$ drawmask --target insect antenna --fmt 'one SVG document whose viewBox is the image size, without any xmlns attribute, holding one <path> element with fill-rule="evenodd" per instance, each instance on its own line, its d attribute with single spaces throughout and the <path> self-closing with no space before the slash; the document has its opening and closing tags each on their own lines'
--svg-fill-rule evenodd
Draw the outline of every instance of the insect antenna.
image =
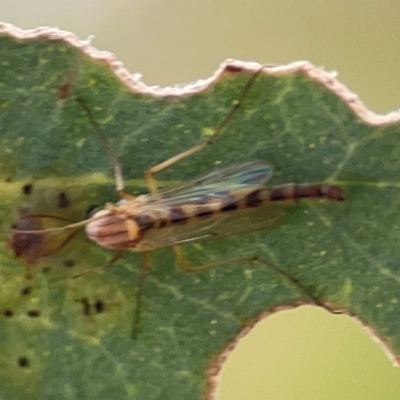
<svg viewBox="0 0 400 400">
<path fill-rule="evenodd" d="M 84 111 L 89 121 L 102 143 L 107 155 L 109 158 L 114 170 L 114 174 L 116 191 L 121 198 L 131 197 L 133 196 L 126 195 L 123 190 L 124 184 L 121 165 L 106 135 L 102 131 L 92 112 L 83 99 L 79 96 L 75 96 L 76 100 Z M 68 229 L 73 229 L 84 226 L 90 221 L 94 220 L 91 218 L 92 212 L 87 212 L 87 216 L 83 221 L 75 222 L 63 217 L 44 214 L 34 214 L 22 218 L 51 218 L 69 222 L 71 223 L 62 227 L 39 230 L 12 229 L 7 232 L 14 234 L 22 233 L 27 234 L 43 234 L 61 231 Z"/>
<path fill-rule="evenodd" d="M 64 226 L 60 227 L 43 229 L 29 230 L 12 228 L 6 232 L 17 233 L 42 234 L 63 231 L 66 229 L 73 229 L 87 225 L 90 222 L 96 219 L 90 218 L 91 219 L 86 219 L 78 222 L 74 222 Z M 71 222 L 71 220 L 56 216 L 43 214 L 33 214 L 20 219 L 39 218 L 45 218 L 62 220 Z"/>
</svg>

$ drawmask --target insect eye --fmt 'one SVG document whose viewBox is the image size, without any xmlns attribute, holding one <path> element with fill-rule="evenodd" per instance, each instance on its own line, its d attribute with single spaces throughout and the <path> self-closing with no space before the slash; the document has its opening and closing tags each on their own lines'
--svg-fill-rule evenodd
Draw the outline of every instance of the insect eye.
<svg viewBox="0 0 400 400">
<path fill-rule="evenodd" d="M 86 211 L 85 215 L 85 219 L 87 219 L 91 218 L 94 214 L 100 210 L 100 207 L 97 205 L 92 205 L 94 204 L 90 205 Z"/>
</svg>

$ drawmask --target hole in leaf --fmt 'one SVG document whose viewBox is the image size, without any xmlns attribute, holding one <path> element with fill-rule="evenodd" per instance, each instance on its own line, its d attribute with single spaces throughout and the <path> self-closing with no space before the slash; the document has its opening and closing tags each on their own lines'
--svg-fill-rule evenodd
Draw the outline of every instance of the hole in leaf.
<svg viewBox="0 0 400 400">
<path fill-rule="evenodd" d="M 365 329 L 358 323 L 346 315 L 333 315 L 321 309 L 311 306 L 303 306 L 292 310 L 280 312 L 266 318 L 258 323 L 245 337 L 241 339 L 222 366 L 220 392 L 217 400 L 236 400 L 246 398 L 257 400 L 268 398 L 275 399 L 317 399 L 338 398 L 337 393 L 346 393 L 345 397 L 349 399 L 398 399 L 400 395 L 400 369 L 394 367 L 377 343 L 372 340 Z"/>
</svg>

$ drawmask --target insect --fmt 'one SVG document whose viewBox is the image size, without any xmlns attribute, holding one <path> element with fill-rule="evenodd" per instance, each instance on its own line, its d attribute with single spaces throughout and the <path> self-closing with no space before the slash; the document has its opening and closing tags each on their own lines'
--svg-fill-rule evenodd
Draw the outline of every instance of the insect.
<svg viewBox="0 0 400 400">
<path fill-rule="evenodd" d="M 317 304 L 322 305 L 297 280 L 275 265 L 255 255 L 253 256 L 219 261 L 195 267 L 189 266 L 179 245 L 264 229 L 273 226 L 284 217 L 283 211 L 273 205 L 280 202 L 304 199 L 326 199 L 338 201 L 344 200 L 343 192 L 338 186 L 321 183 L 285 184 L 269 188 L 261 186 L 272 177 L 273 169 L 271 165 L 263 161 L 256 160 L 239 163 L 215 170 L 174 188 L 158 191 L 153 174 L 198 151 L 211 144 L 226 126 L 245 98 L 255 79 L 262 72 L 261 67 L 248 81 L 232 109 L 207 140 L 145 171 L 144 177 L 151 194 L 134 197 L 124 192 L 124 184 L 120 163 L 86 103 L 81 97 L 76 96 L 76 100 L 81 106 L 95 131 L 102 141 L 114 168 L 116 191 L 122 200 L 115 204 L 108 204 L 102 209 L 95 212 L 85 220 L 60 227 L 41 230 L 29 230 L 35 220 L 35 215 L 26 216 L 28 229 L 18 227 L 13 230 L 9 240 L 22 254 L 26 245 L 36 245 L 46 234 L 85 226 L 87 237 L 101 246 L 115 250 L 115 254 L 107 264 L 75 276 L 79 277 L 89 272 L 103 270 L 111 266 L 125 250 L 142 252 L 144 256 L 144 265 L 138 279 L 136 295 L 136 306 L 132 331 L 133 337 L 137 336 L 141 310 L 144 280 L 150 268 L 150 251 L 163 247 L 172 247 L 181 268 L 188 272 L 194 272 L 229 263 L 258 261 L 269 266 L 294 284 Z M 37 217 L 51 218 L 41 215 Z"/>
</svg>

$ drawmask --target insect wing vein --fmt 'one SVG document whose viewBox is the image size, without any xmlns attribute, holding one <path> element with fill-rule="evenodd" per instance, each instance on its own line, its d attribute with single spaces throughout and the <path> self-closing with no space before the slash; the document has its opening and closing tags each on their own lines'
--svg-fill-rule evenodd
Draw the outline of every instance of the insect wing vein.
<svg viewBox="0 0 400 400">
<path fill-rule="evenodd" d="M 155 248 L 175 245 L 179 244 L 192 243 L 245 233 L 252 232 L 272 227 L 278 225 L 282 220 L 285 215 L 284 209 L 275 204 L 270 204 L 254 209 L 242 209 L 229 214 L 217 213 L 204 220 L 193 219 L 184 225 L 178 225 L 160 229 L 149 230 L 146 234 L 146 240 L 152 243 Z"/>
<path fill-rule="evenodd" d="M 272 166 L 264 162 L 256 160 L 232 165 L 212 172 L 194 179 L 186 184 L 153 195 L 147 196 L 149 201 L 144 204 L 142 210 L 145 214 L 157 210 L 170 211 L 171 215 L 175 213 L 182 214 L 181 224 L 148 230 L 145 235 L 146 241 L 150 242 L 154 248 L 174 245 L 175 244 L 195 242 L 259 230 L 273 225 L 283 217 L 283 211 L 276 206 L 271 204 L 255 209 L 241 209 L 234 212 L 221 212 L 222 207 L 226 207 L 239 201 L 257 189 L 272 176 Z M 205 212 L 205 218 L 201 218 L 201 211 Z"/>
<path fill-rule="evenodd" d="M 147 196 L 148 207 L 154 204 L 166 206 L 178 206 L 187 204 L 198 205 L 206 204 L 210 205 L 215 204 L 219 204 L 223 201 L 235 196 L 235 200 L 239 200 L 247 195 L 248 193 L 257 189 L 271 177 L 273 173 L 273 169 L 271 165 L 262 161 L 256 160 L 235 164 L 198 177 L 188 182 L 173 188 L 167 189 L 156 194 Z"/>
</svg>

